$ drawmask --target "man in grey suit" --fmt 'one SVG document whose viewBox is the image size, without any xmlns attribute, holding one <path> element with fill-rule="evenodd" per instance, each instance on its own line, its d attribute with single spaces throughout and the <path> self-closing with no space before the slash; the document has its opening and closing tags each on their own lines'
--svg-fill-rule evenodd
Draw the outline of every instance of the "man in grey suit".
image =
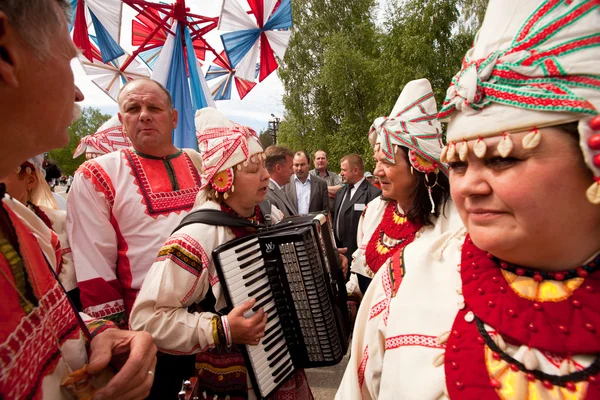
<svg viewBox="0 0 600 400">
<path fill-rule="evenodd" d="M 341 160 L 341 170 L 340 175 L 345 186 L 337 192 L 332 212 L 334 231 L 338 247 L 345 247 L 348 249 L 345 255 L 351 261 L 352 255 L 357 249 L 357 231 L 360 218 L 364 209 L 369 202 L 381 194 L 381 190 L 375 187 L 364 178 L 364 163 L 360 155 L 356 154 L 345 155 Z"/>
<path fill-rule="evenodd" d="M 295 214 L 306 214 L 312 212 L 317 212 L 324 211 L 325 213 L 329 212 L 328 195 L 327 185 L 326 181 L 313 175 L 309 174 L 310 162 L 310 158 L 307 153 L 303 151 L 299 151 L 294 156 L 293 163 L 293 167 L 295 174 L 291 176 L 290 181 L 283 189 L 294 207 Z"/>
<path fill-rule="evenodd" d="M 286 217 L 298 214 L 296 211 L 297 208 L 284 192 L 281 188 L 288 183 L 293 173 L 293 161 L 294 153 L 290 150 L 284 147 L 272 145 L 268 147 L 265 151 L 266 158 L 265 165 L 270 175 L 269 188 L 267 194 L 267 199 L 281 211 Z"/>
</svg>

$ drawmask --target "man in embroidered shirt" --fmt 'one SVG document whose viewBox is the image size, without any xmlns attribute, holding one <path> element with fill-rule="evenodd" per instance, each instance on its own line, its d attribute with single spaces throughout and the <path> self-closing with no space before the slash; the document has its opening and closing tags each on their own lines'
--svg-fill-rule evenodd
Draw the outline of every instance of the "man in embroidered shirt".
<svg viewBox="0 0 600 400">
<path fill-rule="evenodd" d="M 294 156 L 293 163 L 293 167 L 295 174 L 291 176 L 290 182 L 284 187 L 284 191 L 293 204 L 296 208 L 296 214 L 305 214 L 312 212 L 329 211 L 327 184 L 324 180 L 313 175 L 309 174 L 310 157 L 305 151 L 298 151 Z"/>
<path fill-rule="evenodd" d="M 166 238 L 193 206 L 200 182 L 200 177 L 190 156 L 172 144 L 172 131 L 177 125 L 177 111 L 173 107 L 170 94 L 157 82 L 143 78 L 125 85 L 119 96 L 119 118 L 133 147 L 108 154 L 86 162 L 76 172 L 68 200 L 67 228 L 74 258 L 84 311 L 93 316 L 111 319 L 121 326 L 127 326 L 128 315 L 147 272 Z"/>
<path fill-rule="evenodd" d="M 89 315 L 114 321 L 121 327 L 127 327 L 129 314 L 141 286 L 162 245 L 184 216 L 191 210 L 200 186 L 200 175 L 194 163 L 197 152 L 177 150 L 172 141 L 172 131 L 176 127 L 178 115 L 168 91 L 155 80 L 139 79 L 125 85 L 119 95 L 119 117 L 125 133 L 132 143 L 132 147 L 113 152 L 86 162 L 77 171 L 68 197 L 67 230 L 72 250 L 83 309 Z M 159 356 L 157 383 L 153 389 L 153 398 L 162 398 L 154 391 L 168 387 L 183 374 L 165 363 L 172 362 L 185 369 L 184 360 L 167 360 L 168 356 Z M 169 380 L 164 371 L 177 377 Z"/>
</svg>

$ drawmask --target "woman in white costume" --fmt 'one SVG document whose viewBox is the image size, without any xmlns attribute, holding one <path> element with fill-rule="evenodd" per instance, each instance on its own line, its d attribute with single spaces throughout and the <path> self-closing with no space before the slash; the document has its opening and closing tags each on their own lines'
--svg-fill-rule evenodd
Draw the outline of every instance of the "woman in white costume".
<svg viewBox="0 0 600 400">
<path fill-rule="evenodd" d="M 376 165 L 374 172 L 381 182 L 382 196 L 375 199 L 368 204 L 361 217 L 357 231 L 358 248 L 354 253 L 351 267 L 352 275 L 347 287 L 349 294 L 357 296 L 365 292 L 371 280 L 388 258 L 420 236 L 426 228 L 435 224 L 438 218 L 443 212 L 449 195 L 448 172 L 446 167 L 440 163 L 439 159 L 443 145 L 441 124 L 436 120 L 437 108 L 430 83 L 425 78 L 407 83 L 397 101 L 389 117 L 381 117 L 375 120 L 369 132 L 369 140 L 373 148 Z"/>
<path fill-rule="evenodd" d="M 184 226 L 168 239 L 146 277 L 132 311 L 130 322 L 133 329 L 148 331 L 162 352 L 179 355 L 195 354 L 199 386 L 204 398 L 255 399 L 243 356 L 237 345 L 258 345 L 265 334 L 267 315 L 262 308 L 254 309 L 255 313 L 247 318 L 243 315 L 254 307 L 256 300 L 252 299 L 225 314 L 225 299 L 212 257 L 212 252 L 217 246 L 251 233 L 254 228 L 237 228 L 196 223 Z M 196 118 L 199 145 L 203 162 L 202 185 L 193 210 L 219 210 L 252 221 L 264 223 L 264 217 L 258 205 L 266 198 L 269 176 L 264 164 L 265 156 L 255 131 L 233 123 L 212 107 L 197 111 Z M 303 369 L 294 375 L 273 395 L 273 399 L 313 399 Z M 271 216 L 275 224 L 284 216 L 273 206 Z M 193 305 L 194 313 L 188 310 Z"/>
<path fill-rule="evenodd" d="M 364 325 L 362 336 L 355 338 L 353 357 L 363 350 L 349 365 L 337 396 L 341 399 L 596 399 L 600 398 L 600 335 L 600 238 L 600 108 L 600 5 L 597 1 L 511 0 L 491 0 L 480 32 L 447 93 L 440 117 L 449 120 L 447 142 L 442 158 L 449 163 L 452 196 L 465 227 L 425 240 L 416 241 L 405 249 L 403 258 L 395 258 L 376 276 L 359 312 L 357 325 Z M 402 286 L 395 285 L 402 276 Z"/>
</svg>

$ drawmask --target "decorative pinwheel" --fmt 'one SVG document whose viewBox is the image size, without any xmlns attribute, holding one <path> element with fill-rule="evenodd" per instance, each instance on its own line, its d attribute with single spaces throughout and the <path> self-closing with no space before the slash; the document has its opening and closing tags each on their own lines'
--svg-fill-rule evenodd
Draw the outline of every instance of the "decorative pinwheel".
<svg viewBox="0 0 600 400">
<path fill-rule="evenodd" d="M 250 81 L 254 81 L 254 69 L 260 54 L 260 62 L 259 83 L 276 69 L 278 65 L 274 55 L 281 59 L 284 57 L 291 34 L 292 20 L 290 0 L 247 0 L 255 20 L 252 19 L 236 0 L 224 0 L 223 6 L 218 29 L 233 31 L 221 35 L 223 45 L 232 66 L 236 68 L 236 74 L 238 78 Z"/>
<path fill-rule="evenodd" d="M 119 41 L 122 16 L 122 2 L 119 0 L 71 0 L 71 6 L 73 9 L 72 29 L 73 33 L 73 40 L 75 44 L 81 51 L 85 58 L 93 62 L 94 56 L 89 34 L 90 25 L 93 26 L 103 62 L 107 62 L 124 55 L 124 51 L 118 43 Z"/>
<path fill-rule="evenodd" d="M 147 0 L 70 0 L 74 11 L 72 24 L 73 40 L 82 51 L 81 61 L 86 72 L 93 76 L 93 82 L 115 100 L 121 86 L 129 80 L 149 75 L 164 85 L 170 92 L 179 114 L 179 125 L 173 133 L 174 144 L 179 147 L 198 148 L 194 125 L 195 110 L 208 106 L 215 107 L 213 96 L 207 84 L 200 64 L 210 52 L 214 57 L 207 79 L 221 77 L 214 92 L 214 98 L 218 100 L 230 99 L 231 94 L 231 83 L 235 82 L 239 94 L 242 99 L 255 85 L 255 68 L 260 53 L 260 82 L 278 67 L 274 56 L 283 57 L 290 36 L 291 18 L 290 0 L 248 0 L 250 15 L 234 0 L 224 0 L 221 27 L 230 31 L 221 38 L 226 52 L 217 51 L 207 40 L 207 34 L 218 27 L 219 17 L 208 17 L 193 13 L 186 5 L 186 0 L 175 0 L 172 4 L 151 2 Z M 132 22 L 131 55 L 123 51 L 129 45 L 121 43 L 120 30 L 122 20 L 123 2 L 138 14 Z"/>
<path fill-rule="evenodd" d="M 217 79 L 217 83 L 212 87 L 211 92 L 215 100 L 229 100 L 231 97 L 231 92 L 232 84 L 234 81 L 240 99 L 243 99 L 256 84 L 256 82 L 246 80 L 236 77 L 236 70 L 232 68 L 228 61 L 225 51 L 220 54 L 221 58 L 215 59 L 214 64 L 210 66 L 206 74 L 206 81 Z"/>
<path fill-rule="evenodd" d="M 79 59 L 86 73 L 92 77 L 92 82 L 98 86 L 103 91 L 109 95 L 113 100 L 117 101 L 117 97 L 120 89 L 125 83 L 138 78 L 150 76 L 148 69 L 139 61 L 125 52 L 124 55 L 114 60 L 109 61 L 105 63 L 97 62 L 91 62 L 81 54 Z M 92 43 L 91 50 L 94 60 L 98 60 L 99 51 Z M 97 39 L 92 36 L 93 42 L 97 44 Z M 126 68 L 122 68 L 123 64 L 128 64 Z"/>
</svg>

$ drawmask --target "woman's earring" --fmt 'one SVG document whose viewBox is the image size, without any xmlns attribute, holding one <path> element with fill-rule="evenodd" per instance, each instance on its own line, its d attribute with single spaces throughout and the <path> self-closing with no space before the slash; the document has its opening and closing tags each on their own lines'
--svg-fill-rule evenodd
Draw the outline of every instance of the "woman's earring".
<svg viewBox="0 0 600 400">
<path fill-rule="evenodd" d="M 414 169 L 411 165 L 410 169 L 411 175 L 414 175 Z"/>
</svg>

